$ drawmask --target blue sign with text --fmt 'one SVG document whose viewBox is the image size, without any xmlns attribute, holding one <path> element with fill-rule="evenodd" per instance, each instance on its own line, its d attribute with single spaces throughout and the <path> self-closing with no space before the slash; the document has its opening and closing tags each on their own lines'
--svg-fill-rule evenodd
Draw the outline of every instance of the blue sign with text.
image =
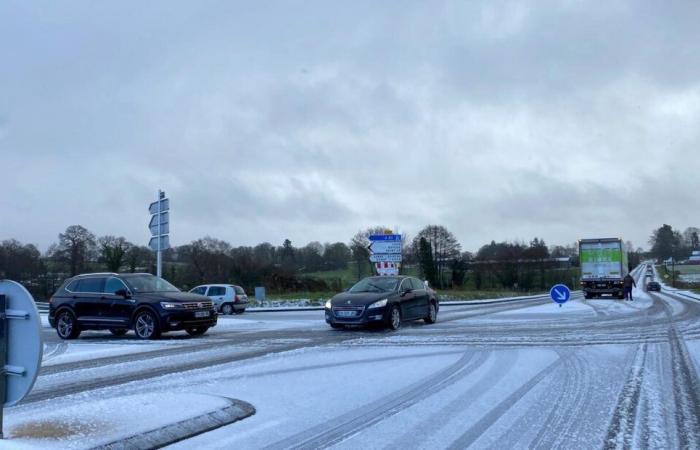
<svg viewBox="0 0 700 450">
<path fill-rule="evenodd" d="M 387 234 L 385 235 L 370 235 L 369 238 L 370 241 L 401 241 L 401 235 L 395 234 Z"/>
</svg>

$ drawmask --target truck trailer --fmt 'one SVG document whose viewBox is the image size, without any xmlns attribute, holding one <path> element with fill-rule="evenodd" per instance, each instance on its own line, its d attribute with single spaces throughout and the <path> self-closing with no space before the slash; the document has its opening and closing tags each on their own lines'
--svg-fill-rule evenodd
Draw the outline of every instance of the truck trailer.
<svg viewBox="0 0 700 450">
<path fill-rule="evenodd" d="M 628 257 L 621 238 L 600 238 L 598 239 L 579 239 L 579 250 L 581 277 L 581 286 L 586 299 L 596 298 L 605 295 L 610 295 L 620 299 L 624 298 L 623 278 L 629 273 L 628 262 Z"/>
</svg>

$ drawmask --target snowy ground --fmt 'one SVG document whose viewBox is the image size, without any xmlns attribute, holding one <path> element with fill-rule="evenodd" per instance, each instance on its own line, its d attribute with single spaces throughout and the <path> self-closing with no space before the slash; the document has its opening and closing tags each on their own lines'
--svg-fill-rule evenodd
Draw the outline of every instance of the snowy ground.
<svg viewBox="0 0 700 450">
<path fill-rule="evenodd" d="M 118 339 L 97 332 L 57 350 L 63 343 L 47 342 L 47 362 L 34 392 L 20 406 L 5 410 L 5 430 L 10 439 L 0 444 L 0 448 L 84 448 L 123 436 L 133 428 L 143 431 L 215 407 L 219 398 L 237 398 L 252 404 L 258 412 L 252 417 L 170 446 L 174 449 L 207 448 L 343 448 L 700 448 L 700 302 L 670 292 L 646 293 L 640 283 L 633 302 L 606 299 L 583 300 L 579 294 L 562 307 L 537 298 L 506 304 L 444 306 L 436 324 L 408 323 L 398 332 L 329 330 L 320 311 L 260 313 L 226 318 L 204 338 L 188 339 L 180 335 L 150 344 L 129 337 Z M 36 424 L 71 421 L 83 424 L 61 438 L 36 438 Z M 131 408 L 144 402 L 151 406 Z M 641 270 L 633 274 L 641 281 Z"/>
</svg>

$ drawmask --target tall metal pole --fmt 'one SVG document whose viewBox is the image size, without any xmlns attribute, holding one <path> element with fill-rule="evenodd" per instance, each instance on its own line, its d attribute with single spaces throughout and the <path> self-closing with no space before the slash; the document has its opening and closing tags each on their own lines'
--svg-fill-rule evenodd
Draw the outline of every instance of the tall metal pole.
<svg viewBox="0 0 700 450">
<path fill-rule="evenodd" d="M 3 430 L 3 410 L 6 399 L 6 375 L 5 368 L 7 357 L 7 328 L 6 305 L 6 299 L 5 295 L 0 295 L 0 439 L 4 439 Z"/>
<path fill-rule="evenodd" d="M 161 199 L 162 191 L 158 190 L 157 200 L 158 204 L 158 219 L 157 224 L 158 222 L 157 243 L 157 276 L 162 278 L 162 262 L 161 239 L 161 206 L 162 204 Z"/>
</svg>

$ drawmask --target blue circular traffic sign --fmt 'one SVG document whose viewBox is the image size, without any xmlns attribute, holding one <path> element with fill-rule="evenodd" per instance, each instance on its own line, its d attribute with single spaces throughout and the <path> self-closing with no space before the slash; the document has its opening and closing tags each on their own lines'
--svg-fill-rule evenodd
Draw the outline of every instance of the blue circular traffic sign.
<svg viewBox="0 0 700 450">
<path fill-rule="evenodd" d="M 560 306 L 565 303 L 570 299 L 571 295 L 570 289 L 566 285 L 558 284 L 553 286 L 550 290 L 550 296 L 554 302 L 558 303 Z"/>
</svg>

